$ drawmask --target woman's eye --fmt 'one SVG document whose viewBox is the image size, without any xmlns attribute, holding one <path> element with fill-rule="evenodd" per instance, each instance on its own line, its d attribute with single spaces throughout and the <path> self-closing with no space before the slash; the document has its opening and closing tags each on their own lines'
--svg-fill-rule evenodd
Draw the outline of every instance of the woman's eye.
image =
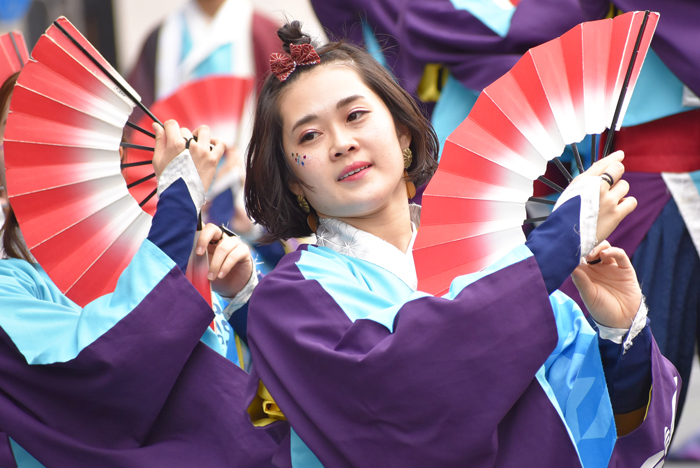
<svg viewBox="0 0 700 468">
<path fill-rule="evenodd" d="M 358 119 L 364 114 L 367 113 L 364 111 L 357 111 L 350 113 L 348 116 L 348 121 L 350 122 L 354 121 Z"/>
<path fill-rule="evenodd" d="M 303 134 L 301 137 L 301 142 L 305 142 L 310 141 L 316 138 L 317 135 L 316 132 L 310 132 Z"/>
</svg>

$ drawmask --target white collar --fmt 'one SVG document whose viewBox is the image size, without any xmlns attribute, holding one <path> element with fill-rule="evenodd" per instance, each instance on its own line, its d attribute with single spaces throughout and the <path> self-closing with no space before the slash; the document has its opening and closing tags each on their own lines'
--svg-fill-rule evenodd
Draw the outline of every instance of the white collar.
<svg viewBox="0 0 700 468">
<path fill-rule="evenodd" d="M 252 51 L 252 37 L 253 5 L 251 0 L 225 1 L 212 19 L 202 11 L 196 1 L 191 0 L 165 19 L 160 29 L 156 57 L 156 100 L 161 99 L 173 93 L 179 86 L 193 79 L 193 72 L 199 64 L 212 54 L 216 49 L 225 44 L 231 44 L 231 70 L 218 70 L 217 73 L 250 76 L 254 76 L 254 59 Z M 186 57 L 182 58 L 182 44 L 185 27 L 192 41 L 192 48 Z"/>
<path fill-rule="evenodd" d="M 317 238 L 316 244 L 333 250 L 341 254 L 366 261 L 385 269 L 399 278 L 413 290 L 417 290 L 417 277 L 412 252 L 417 233 L 417 228 L 420 224 L 420 205 L 409 205 L 410 209 L 412 228 L 412 238 L 405 253 L 391 244 L 367 232 L 358 229 L 344 222 L 334 218 L 320 218 L 316 236 Z"/>
</svg>

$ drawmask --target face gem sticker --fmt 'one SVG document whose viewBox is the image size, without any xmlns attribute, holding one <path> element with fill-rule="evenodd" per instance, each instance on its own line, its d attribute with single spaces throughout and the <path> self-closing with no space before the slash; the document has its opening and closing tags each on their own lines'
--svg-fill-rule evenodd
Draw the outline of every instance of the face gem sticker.
<svg viewBox="0 0 700 468">
<path fill-rule="evenodd" d="M 297 165 L 299 165 L 304 166 L 306 162 L 308 162 L 311 158 L 310 156 L 304 155 L 302 156 L 298 153 L 292 153 L 292 156 Z"/>
</svg>

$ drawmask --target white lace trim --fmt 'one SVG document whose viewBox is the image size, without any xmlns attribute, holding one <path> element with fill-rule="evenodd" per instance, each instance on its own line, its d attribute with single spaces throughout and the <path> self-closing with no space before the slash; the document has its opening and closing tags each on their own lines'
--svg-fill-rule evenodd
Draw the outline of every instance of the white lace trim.
<svg viewBox="0 0 700 468">
<path fill-rule="evenodd" d="M 598 243 L 596 236 L 599 207 L 601 177 L 590 177 L 586 176 L 577 178 L 569 185 L 559 198 L 554 208 L 554 211 L 565 202 L 577 196 L 581 197 L 580 225 L 581 251 L 581 257 L 587 256 Z"/>
<path fill-rule="evenodd" d="M 223 314 L 227 321 L 230 319 L 234 312 L 239 309 L 248 302 L 253 292 L 259 281 L 258 277 L 258 273 L 254 268 L 251 276 L 245 286 L 233 298 L 223 297 L 230 302 L 223 311 Z"/>
<path fill-rule="evenodd" d="M 394 274 L 415 291 L 417 287 L 417 277 L 412 252 L 417 233 L 417 227 L 420 221 L 420 208 L 416 205 L 410 205 L 413 234 L 406 252 L 402 252 L 394 246 L 383 240 L 371 234 L 356 228 L 344 222 L 334 218 L 319 218 L 319 225 L 316 235 L 316 245 L 329 248 L 339 253 L 375 264 Z"/>
<path fill-rule="evenodd" d="M 624 353 L 631 348 L 634 339 L 642 330 L 646 325 L 646 321 L 648 313 L 648 309 L 645 303 L 644 297 L 642 297 L 641 303 L 629 329 L 608 327 L 595 322 L 598 328 L 598 332 L 601 338 L 612 341 L 617 344 L 623 344 Z"/>
<path fill-rule="evenodd" d="M 169 163 L 160 175 L 158 181 L 157 192 L 159 197 L 172 183 L 181 178 L 184 180 L 193 202 L 199 215 L 201 208 L 205 202 L 205 191 L 197 170 L 188 149 L 184 151 Z"/>
</svg>

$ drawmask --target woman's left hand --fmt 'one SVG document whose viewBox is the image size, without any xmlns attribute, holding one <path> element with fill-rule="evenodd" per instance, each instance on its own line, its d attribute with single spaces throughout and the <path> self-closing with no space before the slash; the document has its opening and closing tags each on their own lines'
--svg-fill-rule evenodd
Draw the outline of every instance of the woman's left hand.
<svg viewBox="0 0 700 468">
<path fill-rule="evenodd" d="M 601 325 L 614 328 L 629 328 L 639 308 L 642 297 L 641 289 L 637 280 L 636 273 L 626 253 L 620 248 L 611 247 L 608 242 L 604 241 L 593 249 L 585 259 L 589 262 L 601 259 L 600 263 L 579 265 L 572 275 L 572 280 L 578 289 L 585 304 L 594 320 Z"/>
<path fill-rule="evenodd" d="M 205 225 L 200 234 L 195 253 L 202 256 L 206 251 L 209 256 L 209 269 L 208 278 L 212 283 L 212 289 L 219 294 L 230 298 L 236 296 L 245 286 L 253 273 L 253 262 L 249 247 L 242 242 L 238 237 L 231 237 L 227 235 L 216 225 L 210 223 Z"/>
</svg>

